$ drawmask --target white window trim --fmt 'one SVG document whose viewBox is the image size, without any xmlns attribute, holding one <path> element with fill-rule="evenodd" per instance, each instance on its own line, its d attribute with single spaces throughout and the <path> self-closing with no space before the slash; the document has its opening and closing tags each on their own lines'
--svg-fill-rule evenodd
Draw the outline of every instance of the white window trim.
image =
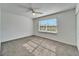
<svg viewBox="0 0 79 59">
<path fill-rule="evenodd" d="M 47 24 L 46 26 L 46 30 L 40 30 L 40 24 L 38 20 L 38 25 L 39 23 L 38 27 L 38 31 L 41 32 L 53 33 L 58 33 L 57 29 L 57 25 L 56 27 L 56 31 L 47 31 Z M 56 18 L 55 17 L 55 19 L 56 19 Z"/>
</svg>

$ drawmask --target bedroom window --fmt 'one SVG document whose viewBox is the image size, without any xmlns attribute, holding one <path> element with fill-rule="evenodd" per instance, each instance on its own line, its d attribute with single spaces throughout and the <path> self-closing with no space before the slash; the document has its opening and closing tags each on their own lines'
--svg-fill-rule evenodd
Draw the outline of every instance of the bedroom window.
<svg viewBox="0 0 79 59">
<path fill-rule="evenodd" d="M 53 33 L 57 33 L 57 19 L 47 19 L 45 20 L 40 20 L 39 23 L 39 31 L 42 32 L 46 32 Z"/>
</svg>

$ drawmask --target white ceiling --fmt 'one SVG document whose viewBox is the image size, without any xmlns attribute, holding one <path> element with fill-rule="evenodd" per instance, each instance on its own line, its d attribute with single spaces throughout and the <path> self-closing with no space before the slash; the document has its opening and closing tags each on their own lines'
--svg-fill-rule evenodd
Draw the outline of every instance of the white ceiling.
<svg viewBox="0 0 79 59">
<path fill-rule="evenodd" d="M 74 3 L 30 3 L 32 4 L 28 3 L 8 3 L 10 4 L 7 3 L 5 4 L 0 4 L 1 5 L 3 10 L 7 10 L 7 11 L 15 13 L 21 15 L 27 16 L 33 18 L 39 17 L 51 14 L 65 10 L 73 8 L 75 8 L 76 4 Z M 28 11 L 27 7 L 30 8 L 28 7 L 37 8 L 39 9 L 35 11 L 39 11 L 43 13 L 44 14 L 36 14 L 34 17 L 31 12 L 32 11 Z"/>
</svg>

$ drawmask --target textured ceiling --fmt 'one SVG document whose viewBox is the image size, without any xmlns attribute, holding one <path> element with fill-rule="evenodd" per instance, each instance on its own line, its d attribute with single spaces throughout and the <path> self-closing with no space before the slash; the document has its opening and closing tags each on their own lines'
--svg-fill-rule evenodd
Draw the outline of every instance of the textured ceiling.
<svg viewBox="0 0 79 59">
<path fill-rule="evenodd" d="M 47 15 L 51 14 L 62 11 L 73 8 L 75 8 L 76 4 L 74 3 L 30 3 L 32 4 L 28 3 L 11 3 L 13 4 L 9 3 L 10 4 L 7 3 L 5 4 L 0 4 L 3 10 L 7 10 L 7 11 L 21 15 L 27 16 L 33 18 L 35 18 Z M 37 8 L 39 9 L 35 11 L 39 11 L 43 13 L 44 14 L 36 14 L 34 17 L 31 12 L 31 11 L 28 10 L 29 7 L 36 8 Z"/>
</svg>

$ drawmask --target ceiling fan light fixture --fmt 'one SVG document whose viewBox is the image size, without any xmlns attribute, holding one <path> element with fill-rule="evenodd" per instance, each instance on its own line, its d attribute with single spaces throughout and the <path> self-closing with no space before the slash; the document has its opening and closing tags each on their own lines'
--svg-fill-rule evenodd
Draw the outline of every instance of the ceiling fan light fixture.
<svg viewBox="0 0 79 59">
<path fill-rule="evenodd" d="M 31 13 L 34 15 L 35 15 L 35 13 Z"/>
</svg>

